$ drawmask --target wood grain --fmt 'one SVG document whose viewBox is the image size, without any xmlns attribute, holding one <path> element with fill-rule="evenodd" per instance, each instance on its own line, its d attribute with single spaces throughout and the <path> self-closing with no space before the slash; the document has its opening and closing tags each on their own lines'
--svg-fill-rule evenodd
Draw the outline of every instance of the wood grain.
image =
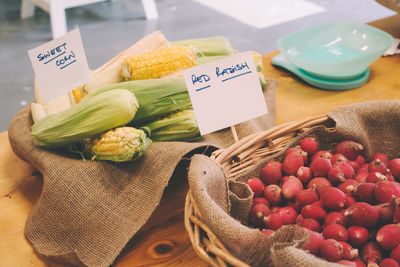
<svg viewBox="0 0 400 267">
<path fill-rule="evenodd" d="M 311 87 L 284 70 L 278 69 L 271 65 L 271 58 L 279 52 L 273 52 L 263 56 L 266 77 L 278 80 L 277 98 L 277 124 L 320 114 L 325 114 L 334 108 L 343 105 L 373 100 L 396 99 L 400 98 L 400 55 L 380 59 L 370 66 L 371 74 L 369 82 L 360 88 L 342 92 L 322 90 Z M 24 237 L 23 233 L 25 222 L 31 209 L 40 196 L 42 185 L 42 177 L 35 174 L 35 170 L 28 164 L 18 158 L 13 152 L 9 144 L 7 132 L 2 132 L 0 136 L 0 260 L 0 266 L 61 266 L 37 255 Z M 132 266 L 208 266 L 195 253 L 184 228 L 183 217 L 184 201 L 188 186 L 184 173 L 177 173 L 171 180 L 163 195 L 162 201 L 149 220 L 138 233 L 133 237 L 116 261 L 114 265 L 119 267 Z M 397 37 L 400 32 L 400 14 L 377 21 L 371 24 L 387 31 Z"/>
</svg>

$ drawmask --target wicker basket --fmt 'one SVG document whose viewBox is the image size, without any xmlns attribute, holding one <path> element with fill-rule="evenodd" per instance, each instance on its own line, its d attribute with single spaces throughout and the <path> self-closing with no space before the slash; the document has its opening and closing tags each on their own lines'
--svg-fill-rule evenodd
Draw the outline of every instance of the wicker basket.
<svg viewBox="0 0 400 267">
<path fill-rule="evenodd" d="M 291 122 L 277 126 L 265 131 L 252 134 L 242 139 L 226 149 L 215 151 L 210 157 L 221 165 L 226 173 L 227 178 L 237 177 L 246 172 L 262 159 L 266 157 L 272 157 L 278 154 L 286 147 L 293 142 L 296 137 L 305 133 L 308 129 L 322 124 L 328 120 L 328 115 L 322 115 L 299 121 Z M 198 256 L 212 266 L 249 266 L 249 265 L 234 257 L 213 232 L 203 221 L 189 190 L 186 199 L 184 214 L 185 226 L 194 249 Z"/>
</svg>

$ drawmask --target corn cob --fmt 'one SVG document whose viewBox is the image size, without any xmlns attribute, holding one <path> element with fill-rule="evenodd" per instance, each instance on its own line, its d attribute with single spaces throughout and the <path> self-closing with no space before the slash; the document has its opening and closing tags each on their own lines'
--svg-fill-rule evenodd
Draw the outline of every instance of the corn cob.
<svg viewBox="0 0 400 267">
<path fill-rule="evenodd" d="M 83 155 L 93 160 L 105 160 L 109 161 L 122 162 L 135 160 L 142 156 L 142 155 L 151 143 L 151 141 L 142 130 L 131 127 L 117 127 L 99 135 L 84 140 L 83 143 L 84 148 Z"/>
<path fill-rule="evenodd" d="M 129 123 L 135 115 L 138 108 L 138 103 L 133 93 L 126 90 L 119 89 L 105 92 L 93 96 L 85 98 L 79 103 L 73 106 L 68 109 L 58 113 L 50 115 L 38 121 L 32 126 L 31 133 L 36 145 L 43 147 L 54 148 L 77 142 L 110 129 Z"/>
<path fill-rule="evenodd" d="M 200 138 L 200 133 L 193 110 L 184 110 L 182 111 L 175 112 L 165 117 L 161 118 L 149 123 L 138 126 L 138 127 L 146 132 L 150 137 L 154 141 L 192 141 Z"/>
<path fill-rule="evenodd" d="M 122 64 L 122 76 L 127 80 L 139 80 L 160 78 L 181 70 L 192 67 L 196 65 L 196 55 L 192 48 L 176 46 L 174 47 L 169 47 L 144 53 L 126 58 Z"/>
</svg>

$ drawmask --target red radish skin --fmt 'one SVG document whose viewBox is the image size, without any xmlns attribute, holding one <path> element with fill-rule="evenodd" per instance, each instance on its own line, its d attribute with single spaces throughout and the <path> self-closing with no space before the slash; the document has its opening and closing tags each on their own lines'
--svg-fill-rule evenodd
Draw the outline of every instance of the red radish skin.
<svg viewBox="0 0 400 267">
<path fill-rule="evenodd" d="M 360 166 L 364 164 L 365 162 L 365 158 L 361 155 L 359 155 L 356 159 L 355 161 L 360 164 Z"/>
<path fill-rule="evenodd" d="M 282 189 L 282 195 L 285 199 L 289 200 L 294 199 L 296 195 L 299 191 L 303 189 L 303 185 L 301 181 L 296 177 L 294 176 L 290 176 L 286 182 L 282 184 L 281 191 Z M 293 153 L 289 155 L 296 154 L 294 153 Z"/>
<path fill-rule="evenodd" d="M 335 145 L 334 150 L 334 154 L 341 154 L 345 156 L 348 160 L 352 161 L 357 159 L 363 149 L 363 146 L 360 144 L 354 141 L 350 140 L 344 140 Z"/>
<path fill-rule="evenodd" d="M 300 180 L 301 182 L 305 184 L 309 182 L 312 176 L 311 171 L 309 167 L 301 166 L 297 171 L 296 175 Z"/>
<path fill-rule="evenodd" d="M 400 267 L 400 266 L 397 262 L 397 261 L 391 258 L 386 258 L 384 259 L 380 262 L 379 267 Z"/>
<path fill-rule="evenodd" d="M 278 185 L 272 184 L 273 185 L 269 185 L 264 188 L 264 196 L 268 201 L 271 205 L 278 205 L 281 203 L 282 197 L 281 193 L 281 189 Z"/>
<path fill-rule="evenodd" d="M 348 162 L 355 172 L 358 172 L 356 171 L 360 168 L 360 164 L 356 161 L 348 161 Z"/>
<path fill-rule="evenodd" d="M 312 218 L 319 221 L 323 221 L 327 215 L 326 211 L 322 208 L 318 206 L 312 205 L 306 205 L 301 209 L 301 213 L 304 219 L 305 218 Z"/>
<path fill-rule="evenodd" d="M 354 177 L 354 181 L 355 179 L 358 183 L 362 183 L 366 182 L 367 178 L 369 174 L 368 171 L 363 171 L 359 172 L 357 172 L 357 173 Z"/>
<path fill-rule="evenodd" d="M 263 235 L 268 236 L 268 237 L 272 235 L 275 231 L 270 229 L 262 229 L 262 231 L 261 231 Z"/>
<path fill-rule="evenodd" d="M 371 172 L 379 172 L 385 175 L 390 172 L 389 171 L 388 166 L 382 161 L 379 159 L 375 159 L 375 160 L 370 162 L 368 166 L 368 171 Z"/>
<path fill-rule="evenodd" d="M 346 197 L 345 193 L 340 190 L 340 189 L 334 187 L 330 187 L 328 188 L 327 188 L 323 191 L 321 196 L 320 199 L 324 207 L 329 208 L 327 209 L 337 210 L 342 209 L 345 205 L 345 201 Z"/>
<path fill-rule="evenodd" d="M 331 187 L 332 185 L 330 181 L 327 178 L 323 177 L 316 177 L 312 179 L 311 179 L 307 186 L 308 189 L 312 187 L 316 187 L 315 188 L 319 196 L 321 196 L 322 192 L 327 188 Z"/>
<path fill-rule="evenodd" d="M 269 206 L 269 203 L 267 199 L 263 197 L 254 197 L 253 200 L 252 204 L 253 206 L 257 204 L 263 204 L 267 206 Z"/>
<path fill-rule="evenodd" d="M 392 174 L 396 179 L 396 180 L 400 180 L 400 158 L 395 158 L 389 161 L 389 167 Z"/>
<path fill-rule="evenodd" d="M 354 262 L 347 260 L 340 260 L 336 262 L 336 263 L 347 266 L 352 266 L 357 267 L 357 264 Z"/>
<path fill-rule="evenodd" d="M 310 205 L 317 206 L 323 208 L 322 202 L 319 200 L 315 202 Z"/>
<path fill-rule="evenodd" d="M 284 175 L 282 178 L 280 183 L 281 185 L 287 181 L 289 177 L 288 175 Z"/>
<path fill-rule="evenodd" d="M 370 227 L 374 225 L 378 222 L 379 218 L 379 212 L 377 208 L 365 202 L 357 202 L 355 203 L 345 210 L 344 214 L 347 218 L 349 222 L 349 223 L 360 226 L 369 227 Z"/>
<path fill-rule="evenodd" d="M 344 173 L 341 168 L 336 167 L 332 167 L 328 172 L 327 176 L 330 182 L 331 182 L 334 184 L 343 183 L 346 179 L 344 175 Z"/>
<path fill-rule="evenodd" d="M 303 220 L 304 219 L 302 215 L 301 214 L 298 214 L 297 218 L 296 216 L 296 224 L 300 224 Z"/>
<path fill-rule="evenodd" d="M 343 214 L 339 212 L 329 212 L 325 218 L 323 227 L 327 227 L 328 225 L 335 224 L 339 224 L 345 227 L 347 226 L 347 220 Z"/>
<path fill-rule="evenodd" d="M 307 138 L 303 138 L 300 142 L 300 148 L 304 151 L 308 153 L 309 155 L 313 155 L 316 151 L 317 152 L 319 144 L 318 143 L 314 138 L 310 137 L 305 137 Z"/>
<path fill-rule="evenodd" d="M 375 242 L 371 242 L 373 241 L 366 243 L 362 248 L 361 252 L 362 260 L 368 265 L 377 264 L 381 261 L 382 257 L 382 251 L 378 244 Z"/>
<path fill-rule="evenodd" d="M 348 186 L 353 185 L 359 184 L 360 183 L 353 179 L 350 179 L 346 180 L 342 183 L 341 183 L 336 187 L 345 193 L 346 194 L 350 193 L 349 192 L 347 189 Z"/>
<path fill-rule="evenodd" d="M 366 178 L 366 182 L 372 183 L 376 183 L 375 184 L 380 181 L 386 181 L 388 180 L 387 176 L 383 174 L 380 172 L 372 171 L 374 172 L 369 172 L 367 177 Z"/>
<path fill-rule="evenodd" d="M 319 256 L 319 250 L 321 243 L 326 239 L 320 233 L 306 229 L 309 233 L 309 237 L 303 247 L 303 250 L 305 250 L 316 256 Z"/>
<path fill-rule="evenodd" d="M 342 241 L 340 241 L 341 244 L 343 248 L 343 258 L 347 260 L 354 260 L 359 257 L 359 253 L 358 249 L 353 248 L 349 243 Z"/>
<path fill-rule="evenodd" d="M 334 154 L 332 158 L 331 157 L 331 161 L 332 165 L 338 162 L 348 162 L 348 159 L 344 156 L 341 154 Z"/>
<path fill-rule="evenodd" d="M 347 187 L 347 191 L 353 195 L 357 200 L 362 202 L 366 202 L 370 204 L 374 204 L 376 203 L 375 194 L 375 189 L 376 185 L 373 183 L 361 183 L 357 185 L 352 185 Z"/>
<path fill-rule="evenodd" d="M 249 179 L 246 183 L 250 188 L 253 192 L 255 197 L 261 196 L 263 193 L 265 185 L 264 184 L 259 178 L 254 177 L 254 178 Z"/>
<path fill-rule="evenodd" d="M 353 261 L 356 265 L 358 267 L 366 267 L 366 264 L 359 258 L 358 258 Z"/>
<path fill-rule="evenodd" d="M 296 174 L 298 169 L 302 166 L 304 166 L 304 160 L 302 156 L 299 152 L 292 152 L 285 157 L 283 162 L 282 165 L 282 169 L 285 174 L 290 175 L 294 175 Z"/>
<path fill-rule="evenodd" d="M 392 221 L 395 223 L 400 222 L 400 212 L 396 212 L 397 205 L 396 204 L 396 199 L 394 196 L 391 201 L 387 203 L 384 203 L 374 206 L 378 209 L 379 213 L 379 223 L 383 225 L 384 224 L 390 223 Z M 399 221 L 396 221 L 398 217 Z"/>
<path fill-rule="evenodd" d="M 345 179 L 351 179 L 355 176 L 355 172 L 352 166 L 347 162 L 338 162 L 334 164 L 332 164 L 332 167 L 336 168 L 340 168 L 343 171 Z"/>
<path fill-rule="evenodd" d="M 281 180 L 282 176 L 282 165 L 283 164 L 278 161 L 270 161 L 265 165 L 261 171 L 260 177 L 263 182 L 267 185 L 272 184 L 279 184 Z"/>
<path fill-rule="evenodd" d="M 389 202 L 392 198 L 392 196 L 399 197 L 400 197 L 400 184 L 396 182 L 386 181 L 377 182 L 374 193 L 377 201 L 379 202 L 377 203 L 384 203 Z"/>
<path fill-rule="evenodd" d="M 347 208 L 356 202 L 356 200 L 352 195 L 348 194 L 346 194 L 345 203 L 344 209 L 345 208 Z"/>
<path fill-rule="evenodd" d="M 377 159 L 381 160 L 385 165 L 388 165 L 389 163 L 389 159 L 385 154 L 381 153 L 377 152 L 379 153 L 375 153 L 370 159 L 370 163 L 371 162 Z"/>
<path fill-rule="evenodd" d="M 253 206 L 251 210 L 251 220 L 253 225 L 258 228 L 262 227 L 263 221 L 264 216 L 268 215 L 270 212 L 270 211 L 269 207 L 263 204 L 257 204 Z"/>
<path fill-rule="evenodd" d="M 294 224 L 298 215 L 295 209 L 291 207 L 282 207 L 276 212 L 280 215 L 282 222 L 283 225 Z"/>
<path fill-rule="evenodd" d="M 321 151 L 317 151 L 313 156 L 312 155 L 311 162 L 315 160 L 316 158 L 320 158 L 320 157 L 324 158 L 331 159 L 333 156 L 332 152 L 325 150 L 319 150 Z"/>
<path fill-rule="evenodd" d="M 367 242 L 369 238 L 369 234 L 368 230 L 364 227 L 360 226 L 350 226 L 347 230 L 349 238 L 348 240 L 350 244 L 356 247 L 360 247 L 367 243 Z"/>
<path fill-rule="evenodd" d="M 302 157 L 304 162 L 307 162 L 308 157 L 308 153 L 304 151 L 298 146 L 297 147 L 293 147 L 288 149 L 285 153 L 285 157 L 289 154 L 293 152 L 297 152 L 301 154 Z"/>
<path fill-rule="evenodd" d="M 275 231 L 281 227 L 282 225 L 282 221 L 281 216 L 277 213 L 273 213 L 265 217 L 264 218 L 264 225 L 266 229 L 270 229 Z"/>
<path fill-rule="evenodd" d="M 295 199 L 296 206 L 300 207 L 300 208 L 306 205 L 311 204 L 319 200 L 319 199 L 318 195 L 314 189 L 307 189 L 305 190 L 303 189 L 299 191 L 296 196 Z"/>
<path fill-rule="evenodd" d="M 390 254 L 390 257 L 396 260 L 398 264 L 399 263 L 400 265 L 400 246 L 398 246 L 392 250 Z"/>
<path fill-rule="evenodd" d="M 312 218 L 303 218 L 303 220 L 296 224 L 298 225 L 305 228 L 316 232 L 320 232 L 321 231 L 321 227 L 318 221 Z"/>
<path fill-rule="evenodd" d="M 320 255 L 327 260 L 333 262 L 339 261 L 339 260 L 343 259 L 343 246 L 337 241 L 333 239 L 327 239 L 322 242 L 320 246 Z"/>
<path fill-rule="evenodd" d="M 270 213 L 277 213 L 281 207 L 277 206 L 272 207 L 270 209 Z"/>
<path fill-rule="evenodd" d="M 348 235 L 347 231 L 342 225 L 338 224 L 331 224 L 327 226 L 326 226 L 322 233 L 325 239 L 334 239 L 338 241 L 344 241 L 344 242 L 348 240 Z"/>
<path fill-rule="evenodd" d="M 392 250 L 396 247 L 400 245 L 400 224 L 389 224 L 385 225 L 379 229 L 376 235 L 376 240 L 380 246 L 381 247 L 386 250 Z"/>
<path fill-rule="evenodd" d="M 311 171 L 314 176 L 321 176 L 325 177 L 327 176 L 329 171 L 332 166 L 330 159 L 319 157 L 321 158 L 317 158 L 311 162 L 310 167 Z"/>
</svg>

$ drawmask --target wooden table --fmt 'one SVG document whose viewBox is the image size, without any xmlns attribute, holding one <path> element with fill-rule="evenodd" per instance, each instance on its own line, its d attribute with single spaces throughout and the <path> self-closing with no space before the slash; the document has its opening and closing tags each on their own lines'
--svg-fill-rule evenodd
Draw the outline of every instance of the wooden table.
<svg viewBox="0 0 400 267">
<path fill-rule="evenodd" d="M 338 106 L 373 100 L 400 99 L 400 55 L 381 58 L 370 66 L 371 73 L 369 83 L 359 88 L 347 91 L 330 91 L 317 89 L 309 86 L 285 71 L 273 67 L 270 63 L 272 58 L 277 52 L 273 52 L 263 56 L 266 77 L 272 77 L 278 81 L 278 86 L 276 99 L 277 107 L 277 124 L 326 113 Z M 23 233 L 24 225 L 31 207 L 39 198 L 42 186 L 42 176 L 34 176 L 34 169 L 15 155 L 9 145 L 7 132 L 2 132 L 0 138 L 0 266 L 61 266 L 55 263 L 50 262 L 36 254 L 25 239 Z M 165 191 L 160 205 L 146 224 L 140 231 L 129 243 L 116 261 L 115 266 L 121 267 L 126 266 L 207 266 L 195 253 L 184 228 L 183 217 L 184 201 L 187 189 L 187 181 L 183 178 L 174 178 Z M 400 34 L 400 15 L 396 15 L 370 23 L 388 32 L 398 38 Z"/>
</svg>

